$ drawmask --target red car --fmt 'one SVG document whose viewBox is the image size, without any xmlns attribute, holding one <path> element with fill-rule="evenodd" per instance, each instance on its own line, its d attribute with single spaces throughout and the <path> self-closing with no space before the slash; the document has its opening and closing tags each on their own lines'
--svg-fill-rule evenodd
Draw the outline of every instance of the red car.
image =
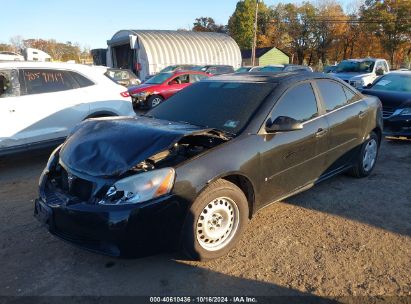
<svg viewBox="0 0 411 304">
<path fill-rule="evenodd" d="M 211 76 L 206 73 L 198 71 L 177 71 L 175 72 L 164 72 L 156 75 L 149 79 L 141 85 L 129 87 L 128 91 L 131 96 L 133 101 L 133 105 L 144 106 L 149 108 L 153 108 L 179 91 L 188 86 L 196 82 Z"/>
</svg>

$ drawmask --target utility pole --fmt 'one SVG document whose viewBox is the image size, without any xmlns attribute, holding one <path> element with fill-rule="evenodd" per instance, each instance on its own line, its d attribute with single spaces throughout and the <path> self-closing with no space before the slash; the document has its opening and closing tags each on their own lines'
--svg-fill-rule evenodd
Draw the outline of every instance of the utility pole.
<svg viewBox="0 0 411 304">
<path fill-rule="evenodd" d="M 255 21 L 254 19 L 254 33 L 252 49 L 252 66 L 256 65 L 255 64 L 256 46 L 257 34 L 258 16 L 258 8 L 259 0 L 256 0 Z"/>
</svg>

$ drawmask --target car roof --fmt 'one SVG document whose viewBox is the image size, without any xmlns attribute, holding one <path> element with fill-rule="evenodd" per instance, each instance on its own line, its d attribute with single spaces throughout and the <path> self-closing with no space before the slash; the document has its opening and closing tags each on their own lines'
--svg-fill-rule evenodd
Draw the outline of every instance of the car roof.
<svg viewBox="0 0 411 304">
<path fill-rule="evenodd" d="M 255 72 L 251 71 L 246 73 L 233 73 L 214 76 L 203 81 L 211 82 L 216 81 L 238 82 L 255 83 L 255 82 L 262 83 L 281 83 L 299 81 L 313 79 L 331 79 L 336 80 L 343 83 L 340 79 L 321 73 L 305 71 L 275 72 Z"/>
<path fill-rule="evenodd" d="M 173 75 L 171 76 L 177 76 L 183 74 L 195 74 L 208 75 L 206 76 L 210 75 L 206 73 L 201 71 L 191 70 L 180 70 L 172 72 L 169 73 Z M 165 73 L 167 73 L 166 71 Z"/>
<path fill-rule="evenodd" d="M 2 61 L 0 64 L 0 68 L 36 68 L 61 69 L 74 70 L 88 72 L 92 72 L 94 71 L 98 73 L 108 68 L 104 66 L 92 66 L 80 64 L 72 63 L 49 62 L 27 61 Z"/>
</svg>

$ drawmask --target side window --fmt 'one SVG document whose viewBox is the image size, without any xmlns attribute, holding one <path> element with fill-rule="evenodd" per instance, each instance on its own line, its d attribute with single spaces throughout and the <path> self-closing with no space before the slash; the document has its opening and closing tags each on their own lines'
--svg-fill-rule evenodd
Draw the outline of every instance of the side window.
<svg viewBox="0 0 411 304">
<path fill-rule="evenodd" d="M 71 71 L 70 72 L 70 73 L 73 78 L 78 84 L 81 87 L 85 87 L 89 86 L 94 85 L 94 82 L 87 78 L 83 76 L 78 73 Z"/>
<path fill-rule="evenodd" d="M 318 116 L 318 111 L 316 99 L 311 85 L 310 83 L 305 83 L 292 88 L 286 92 L 284 96 L 277 102 L 272 113 L 271 118 L 274 122 L 277 119 L 283 119 L 289 117 L 294 119 L 300 122 L 304 122 Z"/>
<path fill-rule="evenodd" d="M 20 96 L 20 87 L 19 74 L 18 70 L 14 69 L 10 70 L 0 70 L 0 98 L 9 97 L 13 97 Z"/>
<path fill-rule="evenodd" d="M 177 82 L 178 84 L 182 84 L 189 83 L 189 74 L 183 74 L 185 75 L 181 75 L 173 79 L 172 82 Z"/>
<path fill-rule="evenodd" d="M 384 70 L 386 72 L 388 72 L 389 69 L 388 68 L 387 62 L 383 62 Z"/>
<path fill-rule="evenodd" d="M 347 104 L 348 103 L 346 95 L 342 86 L 336 82 L 328 80 L 318 80 L 317 83 L 325 107 L 327 112 L 333 111 L 334 110 Z"/>
<path fill-rule="evenodd" d="M 55 92 L 73 89 L 78 87 L 71 77 L 68 71 L 55 70 L 45 69 L 23 69 L 24 76 L 24 80 L 26 87 L 26 94 L 35 94 Z"/>
<path fill-rule="evenodd" d="M 212 74 L 216 74 L 218 72 L 216 67 L 210 67 L 207 71 L 207 73 Z"/>
<path fill-rule="evenodd" d="M 351 103 L 356 101 L 360 99 L 360 97 L 348 88 L 347 87 L 343 87 L 345 95 L 346 95 L 347 103 Z"/>
<path fill-rule="evenodd" d="M 190 77 L 190 82 L 192 83 L 203 80 L 203 79 L 207 78 L 207 76 L 199 74 L 191 74 Z"/>
</svg>

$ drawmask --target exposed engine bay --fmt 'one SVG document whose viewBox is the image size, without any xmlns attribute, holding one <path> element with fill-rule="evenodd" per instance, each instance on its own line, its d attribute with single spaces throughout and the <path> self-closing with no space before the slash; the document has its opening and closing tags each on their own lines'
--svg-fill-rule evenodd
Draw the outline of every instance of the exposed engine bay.
<svg viewBox="0 0 411 304">
<path fill-rule="evenodd" d="M 119 120 L 96 120 L 88 121 L 68 138 L 56 155 L 55 163 L 50 164 L 46 189 L 50 188 L 58 197 L 61 192 L 60 200 L 64 197 L 68 204 L 81 202 L 96 203 L 106 196 L 113 184 L 119 180 L 142 173 L 168 167 L 173 167 L 190 159 L 231 139 L 226 133 L 212 129 L 204 129 L 189 125 L 173 124 L 167 123 L 165 128 L 161 125 L 149 125 L 145 119 L 141 126 L 135 118 L 133 122 L 128 119 Z"/>
<path fill-rule="evenodd" d="M 147 171 L 162 168 L 168 166 L 173 166 L 193 157 L 228 140 L 228 138 L 218 136 L 210 134 L 211 135 L 199 135 L 187 136 L 183 138 L 169 149 L 158 153 L 141 162 L 132 168 L 126 174 L 134 174 L 140 171 Z"/>
</svg>

